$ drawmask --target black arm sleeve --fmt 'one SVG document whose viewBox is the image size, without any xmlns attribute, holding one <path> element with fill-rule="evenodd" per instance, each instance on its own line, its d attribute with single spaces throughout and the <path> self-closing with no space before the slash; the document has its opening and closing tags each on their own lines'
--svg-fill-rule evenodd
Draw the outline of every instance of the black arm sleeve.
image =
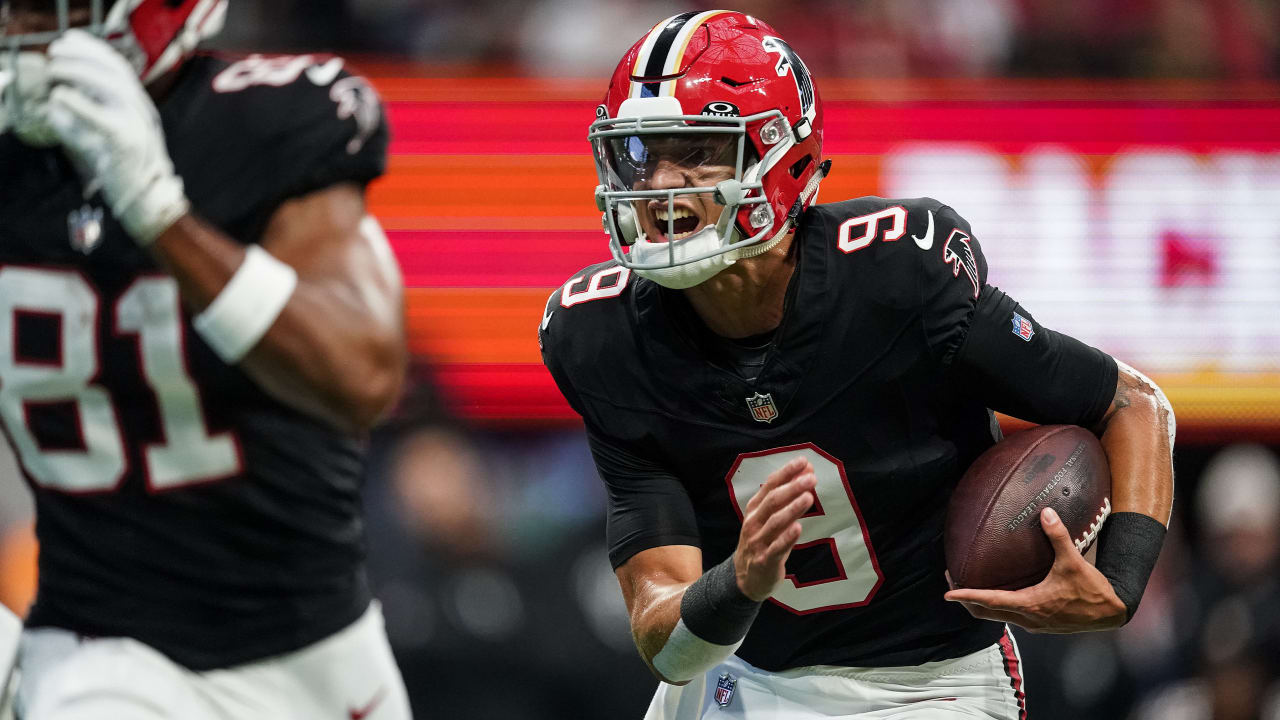
<svg viewBox="0 0 1280 720">
<path fill-rule="evenodd" d="M 616 569 L 634 555 L 646 549 L 668 545 L 686 545 L 700 547 L 700 536 L 692 503 L 682 483 L 659 465 L 643 458 L 588 426 L 587 436 L 597 469 L 606 486 L 608 498 L 607 535 L 611 564 Z"/>
<path fill-rule="evenodd" d="M 1037 323 L 1029 313 L 1003 292 L 989 285 L 982 289 L 962 343 L 951 360 L 950 371 L 960 386 L 970 388 L 990 408 L 1021 419 L 1041 424 L 1056 423 L 1092 427 L 1100 421 L 1114 397 L 1118 373 L 1117 365 L 1110 356 L 1069 336 L 1056 332 Z"/>
</svg>

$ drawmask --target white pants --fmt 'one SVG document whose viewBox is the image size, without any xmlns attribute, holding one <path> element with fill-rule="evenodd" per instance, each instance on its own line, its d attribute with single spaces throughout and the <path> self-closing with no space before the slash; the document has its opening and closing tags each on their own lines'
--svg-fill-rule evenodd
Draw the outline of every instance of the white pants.
<svg viewBox="0 0 1280 720">
<path fill-rule="evenodd" d="M 36 629 L 24 631 L 18 663 L 22 673 L 18 691 L 19 716 L 26 720 L 411 720 L 406 690 L 389 647 L 379 606 L 375 602 L 359 620 L 328 638 L 291 653 L 226 669 L 198 673 L 181 667 L 149 646 L 128 638 L 85 639 L 62 629 Z"/>
<path fill-rule="evenodd" d="M 772 673 L 757 669 L 734 656 L 683 687 L 660 683 L 645 720 L 744 720 L 877 719 L 985 718 L 1003 720 L 1026 720 L 1020 657 L 1011 634 L 1007 630 L 1000 642 L 966 656 L 909 667 L 865 668 L 813 666 Z"/>
<path fill-rule="evenodd" d="M 21 620 L 1 604 L 0 607 L 0 720 L 12 720 L 12 689 L 16 681 L 16 671 L 15 667 L 22 628 Z"/>
</svg>

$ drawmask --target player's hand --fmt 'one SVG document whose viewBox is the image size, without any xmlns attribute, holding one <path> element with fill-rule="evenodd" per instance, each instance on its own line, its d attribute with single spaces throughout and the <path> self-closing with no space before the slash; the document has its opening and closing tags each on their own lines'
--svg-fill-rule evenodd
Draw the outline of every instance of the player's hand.
<svg viewBox="0 0 1280 720">
<path fill-rule="evenodd" d="M 86 182 L 88 193 L 100 188 L 115 217 L 138 243 L 147 245 L 188 211 L 189 205 L 166 148 L 159 113 L 131 64 L 104 41 L 82 30 L 68 30 L 48 47 L 48 76 L 52 87 L 48 103 L 48 123 Z"/>
<path fill-rule="evenodd" d="M 43 53 L 24 51 L 13 55 L 5 53 L 0 54 L 0 134 L 10 130 L 26 145 L 43 148 L 59 145 L 59 139 L 49 126 L 47 115 L 47 103 L 49 90 L 47 74 L 48 61 Z"/>
<path fill-rule="evenodd" d="M 800 518 L 813 505 L 816 480 L 812 466 L 807 460 L 801 458 L 792 461 L 768 477 L 760 489 L 747 504 L 739 541 L 734 557 L 734 568 L 739 589 L 752 600 L 760 602 L 766 599 L 785 575 L 785 563 L 801 532 Z"/>
<path fill-rule="evenodd" d="M 1110 629 L 1122 626 L 1126 619 L 1126 609 L 1109 582 L 1076 548 L 1067 530 L 1054 510 L 1047 508 L 1041 512 L 1041 526 L 1054 547 L 1055 561 L 1047 577 L 1036 585 L 1016 591 L 968 589 L 954 589 L 944 595 L 947 600 L 961 602 L 972 615 L 979 618 L 1015 624 L 1034 633 L 1070 633 Z"/>
</svg>

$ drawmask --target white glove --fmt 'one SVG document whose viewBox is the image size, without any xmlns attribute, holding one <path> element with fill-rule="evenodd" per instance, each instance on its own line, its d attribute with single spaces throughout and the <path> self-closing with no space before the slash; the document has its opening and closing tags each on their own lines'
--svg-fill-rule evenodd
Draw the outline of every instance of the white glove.
<svg viewBox="0 0 1280 720">
<path fill-rule="evenodd" d="M 48 47 L 48 78 L 52 88 L 48 102 L 48 123 L 91 189 L 100 186 L 108 205 L 125 229 L 141 245 L 146 246 L 188 212 L 190 205 L 166 147 L 159 115 L 133 67 L 106 42 L 82 30 L 68 30 Z"/>
<path fill-rule="evenodd" d="M 51 147 L 59 144 L 60 140 L 49 126 L 47 118 L 47 105 L 49 90 L 47 71 L 48 60 L 43 53 L 23 51 L 15 55 L 8 53 L 0 54 L 0 133 L 11 129 L 23 143 L 35 147 Z"/>
</svg>

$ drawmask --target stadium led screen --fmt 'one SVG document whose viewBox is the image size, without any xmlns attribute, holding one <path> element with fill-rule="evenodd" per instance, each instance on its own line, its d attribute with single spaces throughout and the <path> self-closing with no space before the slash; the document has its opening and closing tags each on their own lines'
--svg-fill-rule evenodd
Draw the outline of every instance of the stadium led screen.
<svg viewBox="0 0 1280 720">
<path fill-rule="evenodd" d="M 1044 324 L 1073 334 L 1156 376 L 1175 404 L 1183 437 L 1280 436 L 1280 102 L 1276 87 L 1008 82 L 925 83 L 819 81 L 825 102 L 825 150 L 835 165 L 818 201 L 866 195 L 935 197 L 951 205 L 969 220 L 991 264 L 990 281 L 1013 295 Z M 373 188 L 373 210 L 383 219 L 404 269 L 413 349 L 434 363 L 445 392 L 460 413 L 475 420 L 502 422 L 566 421 L 575 418 L 541 365 L 534 331 L 549 293 L 583 267 L 609 257 L 592 194 L 596 181 L 586 136 L 601 89 L 596 82 L 516 79 L 407 79 L 388 71 L 376 82 L 388 101 L 395 136 L 389 176 Z"/>
</svg>

